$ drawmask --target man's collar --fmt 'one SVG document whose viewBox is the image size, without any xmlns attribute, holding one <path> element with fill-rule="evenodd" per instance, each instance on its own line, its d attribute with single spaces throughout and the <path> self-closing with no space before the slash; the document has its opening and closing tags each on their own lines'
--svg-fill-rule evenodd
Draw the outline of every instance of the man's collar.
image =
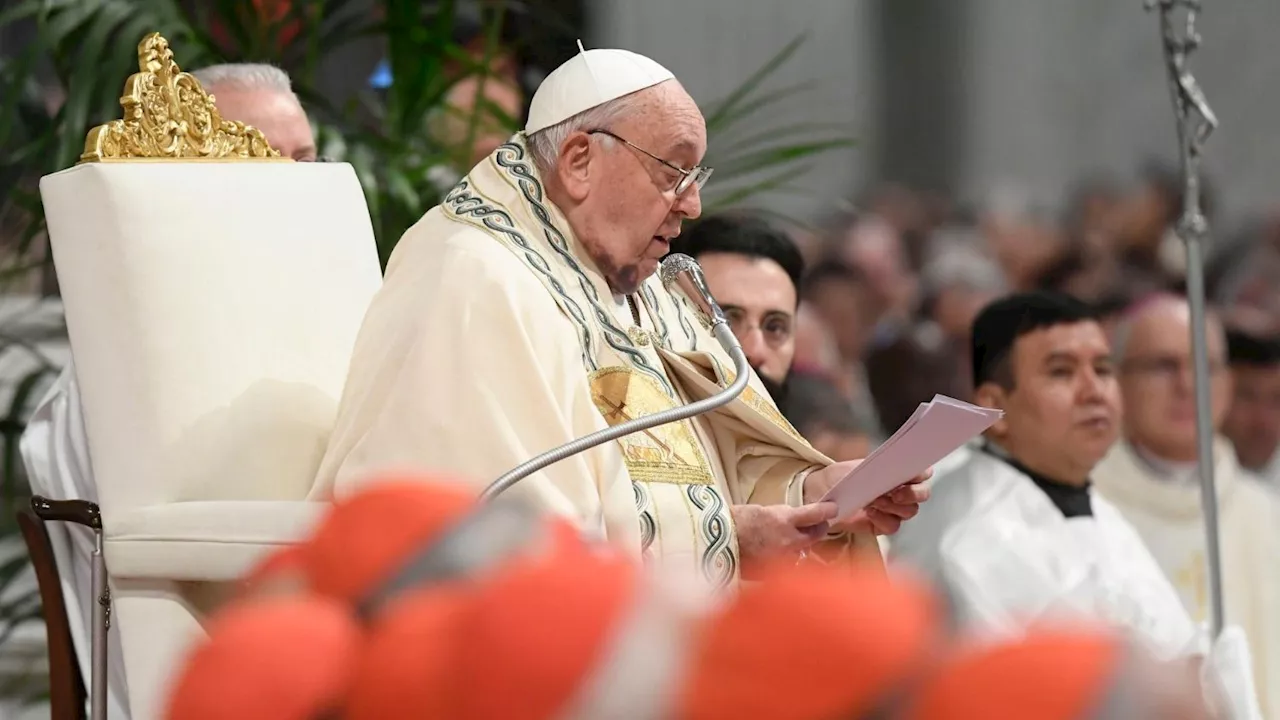
<svg viewBox="0 0 1280 720">
<path fill-rule="evenodd" d="M 1039 487 L 1066 518 L 1079 517 L 1088 517 L 1093 515 L 1090 492 L 1091 483 L 1087 481 L 1082 485 L 1073 484 L 1049 477 L 1027 467 L 1017 460 L 1003 447 L 990 440 L 983 440 L 980 447 L 983 451 L 1003 461 L 1032 480 Z"/>
<path fill-rule="evenodd" d="M 1197 461 L 1184 462 L 1167 460 L 1158 456 L 1139 444 L 1131 442 L 1135 457 L 1146 467 L 1152 477 L 1166 481 L 1194 483 L 1198 481 L 1198 465 Z"/>
</svg>

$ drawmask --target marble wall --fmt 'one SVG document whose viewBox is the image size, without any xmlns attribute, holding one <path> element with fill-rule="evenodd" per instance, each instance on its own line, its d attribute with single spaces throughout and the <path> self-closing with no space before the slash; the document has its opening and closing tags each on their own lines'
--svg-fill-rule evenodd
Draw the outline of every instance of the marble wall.
<svg viewBox="0 0 1280 720">
<path fill-rule="evenodd" d="M 858 147 L 834 152 L 816 162 L 811 173 L 795 183 L 797 192 L 771 194 L 764 204 L 775 210 L 806 217 L 852 188 L 872 171 L 877 144 L 876 50 L 872 43 L 875 8 L 873 3 L 847 0 L 808 0 L 785 2 L 774 0 L 592 0 L 587 5 L 589 47 L 621 47 L 652 56 L 670 69 L 702 105 L 724 97 L 799 34 L 808 32 L 808 40 L 775 77 L 770 86 L 776 89 L 811 80 L 816 86 L 793 102 L 756 118 L 764 126 L 796 122 L 836 122 L 841 134 L 856 138 Z"/>
<path fill-rule="evenodd" d="M 1086 172 L 1124 173 L 1145 157 L 1176 158 L 1176 142 L 1171 103 L 1162 58 L 1157 15 L 1143 11 L 1141 0 L 1076 0 L 1070 3 L 1028 3 L 1011 0 L 966 0 L 967 59 L 969 64 L 967 118 L 957 186 L 973 196 L 1005 183 L 1020 184 L 1030 200 L 1049 204 L 1059 198 L 1064 184 Z M 1280 24 L 1280 4 L 1263 0 L 1206 0 L 1199 24 L 1204 44 L 1193 60 L 1193 68 L 1222 124 L 1206 148 L 1206 170 L 1220 196 L 1224 220 L 1235 221 L 1280 201 L 1280 188 L 1275 181 L 1280 162 L 1280 99 L 1270 85 L 1280 67 L 1280 54 L 1269 48 Z"/>
<path fill-rule="evenodd" d="M 785 110 L 786 119 L 838 122 L 861 141 L 858 149 L 822 160 L 801 186 L 805 194 L 771 196 L 770 206 L 797 213 L 846 196 L 875 178 L 900 179 L 951 191 L 964 201 L 984 201 L 993 196 L 1055 210 L 1070 186 L 1086 173 L 1105 172 L 1124 179 L 1148 156 L 1174 160 L 1176 147 L 1156 16 L 1143 10 L 1142 0 L 1075 0 L 1069 3 L 1016 0 L 699 0 L 594 0 L 588 6 L 592 42 L 647 52 L 670 66 L 700 101 L 716 99 L 800 31 L 812 35 L 779 82 L 814 79 L 822 93 Z M 1205 42 L 1193 65 L 1223 126 L 1207 147 L 1207 168 L 1229 222 L 1270 206 L 1280 191 L 1273 179 L 1280 157 L 1280 98 L 1268 83 L 1280 70 L 1280 54 L 1268 48 L 1280 22 L 1280 3 L 1268 0 L 1206 0 L 1200 25 Z"/>
</svg>

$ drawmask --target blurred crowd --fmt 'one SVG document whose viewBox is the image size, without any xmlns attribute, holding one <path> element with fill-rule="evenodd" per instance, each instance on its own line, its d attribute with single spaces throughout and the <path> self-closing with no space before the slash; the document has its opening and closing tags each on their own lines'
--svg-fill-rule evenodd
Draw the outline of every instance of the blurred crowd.
<svg viewBox="0 0 1280 720">
<path fill-rule="evenodd" d="M 818 224 L 816 229 L 790 232 L 788 240 L 767 239 L 771 228 L 759 228 L 755 241 L 745 238 L 742 227 L 757 221 L 743 216 L 703 219 L 674 248 L 698 255 L 712 248 L 732 253 L 736 245 L 788 267 L 799 304 L 785 331 L 762 334 L 753 362 L 766 378 L 786 385 L 780 399 L 789 417 L 839 458 L 859 457 L 898 428 L 918 406 L 938 393 L 971 400 L 969 328 L 977 312 L 991 300 L 1014 291 L 1048 290 L 1066 293 L 1093 305 L 1108 326 L 1139 299 L 1161 291 L 1185 291 L 1186 249 L 1173 230 L 1182 212 L 1181 179 L 1176 167 L 1151 162 L 1130 187 L 1102 180 L 1087 180 L 1070 194 L 1060 218 L 998 205 L 975 211 L 953 206 L 947 199 L 898 185 L 881 185 Z M 1204 189 L 1202 204 L 1211 226 L 1206 275 L 1210 309 L 1228 328 L 1237 367 L 1234 412 L 1223 421 L 1250 469 L 1265 471 L 1280 434 L 1280 389 L 1267 388 L 1264 372 L 1252 383 L 1247 371 L 1276 366 L 1273 337 L 1280 337 L 1280 289 L 1271 281 L 1280 265 L 1280 224 L 1257 221 L 1226 237 L 1216 231 L 1213 188 Z M 713 292 L 723 300 L 759 287 L 734 289 L 732 276 L 718 277 L 719 265 L 708 269 Z"/>
</svg>

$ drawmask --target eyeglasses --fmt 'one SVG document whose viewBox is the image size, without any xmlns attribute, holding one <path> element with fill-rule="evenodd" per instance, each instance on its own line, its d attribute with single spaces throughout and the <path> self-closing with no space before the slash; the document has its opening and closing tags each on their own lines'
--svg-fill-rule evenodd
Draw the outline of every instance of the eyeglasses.
<svg viewBox="0 0 1280 720">
<path fill-rule="evenodd" d="M 1163 380 L 1168 380 L 1183 376 L 1191 376 L 1194 372 L 1191 358 L 1185 358 L 1166 356 L 1158 356 L 1146 358 L 1138 358 L 1127 361 L 1121 367 L 1124 372 L 1151 378 L 1159 378 Z M 1225 370 L 1225 364 L 1220 360 L 1210 358 L 1208 365 L 1209 375 L 1216 375 Z"/>
<path fill-rule="evenodd" d="M 771 312 L 758 322 L 750 318 L 743 309 L 731 306 L 725 306 L 723 310 L 732 330 L 737 337 L 741 338 L 755 327 L 758 327 L 766 343 L 771 346 L 776 347 L 783 344 L 793 336 L 792 322 L 790 318 L 775 312 Z"/>
<path fill-rule="evenodd" d="M 695 186 L 700 189 L 704 186 L 712 173 L 714 169 L 699 166 L 686 170 L 654 154 L 607 130 L 601 129 L 595 129 L 587 132 L 587 134 L 602 134 L 612 138 L 647 156 L 680 174 L 681 178 L 673 189 L 675 196 L 680 197 Z"/>
</svg>

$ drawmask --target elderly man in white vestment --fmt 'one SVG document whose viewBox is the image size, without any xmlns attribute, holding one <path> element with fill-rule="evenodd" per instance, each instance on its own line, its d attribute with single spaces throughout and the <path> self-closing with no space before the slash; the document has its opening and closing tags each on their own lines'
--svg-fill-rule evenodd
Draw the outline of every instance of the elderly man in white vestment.
<svg viewBox="0 0 1280 720">
<path fill-rule="evenodd" d="M 972 367 L 976 403 L 1005 411 L 976 449 L 966 449 L 964 461 L 934 476 L 932 501 L 892 540 L 891 555 L 894 565 L 922 572 L 951 590 L 963 626 L 979 635 L 1019 635 L 1031 622 L 1098 622 L 1125 630 L 1164 660 L 1192 656 L 1198 651 L 1197 629 L 1142 540 L 1120 513 L 1090 486 L 1091 472 L 1118 436 L 1121 418 L 1120 394 L 1106 335 L 1089 307 L 1068 295 L 1024 292 L 991 302 L 975 319 L 971 335 Z M 1214 677 L 1228 684 L 1233 703 L 1252 718 L 1250 676 L 1239 670 L 1240 642 L 1211 655 Z"/>
<path fill-rule="evenodd" d="M 69 362 L 34 410 L 21 439 L 20 448 L 33 493 L 56 499 L 82 499 L 97 503 L 98 496 L 90 458 L 74 363 Z M 310 161 L 316 158 L 316 147 L 308 118 L 292 90 L 289 75 L 272 66 L 253 64 L 227 64 L 207 67 L 192 73 L 206 90 L 215 95 L 217 107 L 224 118 L 245 123 L 261 130 L 274 149 L 298 161 Z M 91 678 L 89 665 L 92 607 L 86 600 L 91 596 L 93 536 L 86 528 L 53 522 L 48 527 L 58 568 L 81 672 L 87 686 Z M 123 662 L 114 625 L 110 634 L 109 718 L 129 718 Z"/>
<path fill-rule="evenodd" d="M 686 301 L 668 293 L 655 273 L 683 221 L 700 215 L 700 189 L 712 171 L 699 166 L 708 143 L 703 115 L 671 73 L 652 60 L 623 50 L 584 50 L 551 73 L 533 97 L 526 128 L 484 160 L 399 240 L 357 341 L 338 419 L 316 486 L 341 495 L 353 491 L 383 470 L 404 469 L 446 472 L 482 487 L 509 469 L 547 450 L 610 425 L 708 396 L 732 380 L 731 362 Z M 777 553 L 798 554 L 816 541 L 875 547 L 874 532 L 893 532 L 928 494 L 916 484 L 903 485 L 851 517 L 836 518 L 834 504 L 813 502 L 853 466 L 832 462 L 812 448 L 786 423 L 753 373 L 744 395 L 719 411 L 621 439 L 559 462 L 527 478 L 510 491 L 575 522 L 587 533 L 723 586 L 734 583 L 755 558 Z"/>
<path fill-rule="evenodd" d="M 1189 306 L 1183 297 L 1161 294 L 1135 305 L 1117 325 L 1115 343 L 1125 408 L 1124 438 L 1099 465 L 1094 476 L 1099 492 L 1116 505 L 1141 536 L 1195 620 L 1204 622 L 1210 616 L 1205 538 L 1199 483 Z M 1248 638 L 1265 716 L 1280 719 L 1280 571 L 1280 499 L 1239 467 L 1232 445 L 1218 436 L 1213 449 L 1218 510 L 1225 614 L 1228 623 L 1241 625 Z M 1232 392 L 1223 327 L 1217 317 L 1209 314 L 1207 332 L 1211 380 L 1212 423 L 1215 431 L 1220 431 Z"/>
</svg>

